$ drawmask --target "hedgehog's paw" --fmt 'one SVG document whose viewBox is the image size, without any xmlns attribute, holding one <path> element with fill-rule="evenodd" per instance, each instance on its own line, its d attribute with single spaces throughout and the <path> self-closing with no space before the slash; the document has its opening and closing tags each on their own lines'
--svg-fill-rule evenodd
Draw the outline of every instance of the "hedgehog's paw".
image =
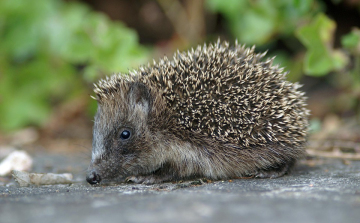
<svg viewBox="0 0 360 223">
<path fill-rule="evenodd" d="M 271 171 L 260 171 L 256 174 L 253 176 L 256 178 L 277 178 L 282 176 L 286 174 L 287 172 L 285 171 L 284 173 L 283 171 L 279 172 L 273 170 Z"/>
<path fill-rule="evenodd" d="M 142 184 L 140 183 L 145 184 L 154 184 L 156 180 L 153 176 L 131 176 L 126 178 L 126 182 L 133 183 Z"/>
<path fill-rule="evenodd" d="M 146 176 L 131 176 L 126 178 L 126 182 L 141 184 L 147 184 L 145 185 L 153 184 L 162 183 L 162 182 L 170 180 L 168 177 L 153 175 L 148 175 Z"/>
<path fill-rule="evenodd" d="M 261 170 L 253 176 L 256 178 L 277 178 L 283 176 L 288 173 L 289 173 L 294 164 L 294 161 L 291 161 L 291 162 L 283 164 L 280 166 L 276 168 L 267 169 Z"/>
</svg>

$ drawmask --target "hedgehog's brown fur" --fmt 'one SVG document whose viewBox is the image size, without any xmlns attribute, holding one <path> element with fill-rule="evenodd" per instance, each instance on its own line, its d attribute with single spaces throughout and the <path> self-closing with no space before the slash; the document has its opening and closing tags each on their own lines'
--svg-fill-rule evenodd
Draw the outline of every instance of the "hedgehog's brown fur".
<svg viewBox="0 0 360 223">
<path fill-rule="evenodd" d="M 261 61 L 265 54 L 256 54 L 253 49 L 235 44 L 234 48 L 225 43 L 219 42 L 213 45 L 200 47 L 187 53 L 176 53 L 172 62 L 165 58 L 156 63 L 131 72 L 129 76 L 115 75 L 100 81 L 95 87 L 99 109 L 95 119 L 93 151 L 93 158 L 87 179 L 91 183 L 98 183 L 100 178 L 129 177 L 131 181 L 150 183 L 201 176 L 217 179 L 248 176 L 265 177 L 274 177 L 284 175 L 295 161 L 303 155 L 306 140 L 308 111 L 305 107 L 305 95 L 297 89 L 301 86 L 286 81 L 283 69 L 272 65 L 273 59 Z M 120 142 L 117 132 L 125 128 L 133 129 L 131 143 Z"/>
</svg>

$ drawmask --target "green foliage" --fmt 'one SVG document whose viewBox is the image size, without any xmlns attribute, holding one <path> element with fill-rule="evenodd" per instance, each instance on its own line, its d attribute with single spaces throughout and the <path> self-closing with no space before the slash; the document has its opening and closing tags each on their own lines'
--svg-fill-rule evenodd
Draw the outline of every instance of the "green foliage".
<svg viewBox="0 0 360 223">
<path fill-rule="evenodd" d="M 148 50 L 139 45 L 136 33 L 119 22 L 110 21 L 104 14 L 94 12 L 83 4 L 58 0 L 0 0 L 0 130 L 12 130 L 28 125 L 41 125 L 47 120 L 55 105 L 83 94 L 87 94 L 87 85 L 102 75 L 114 72 L 124 72 L 147 60 Z M 342 96 L 350 100 L 349 106 L 357 107 L 360 116 L 360 35 L 360 30 L 356 28 L 348 34 L 341 37 L 341 48 L 337 49 L 332 46 L 337 23 L 325 15 L 323 0 L 207 0 L 206 5 L 211 11 L 221 13 L 226 21 L 225 26 L 240 43 L 251 45 L 256 44 L 260 50 L 270 49 L 269 56 L 277 56 L 275 61 L 291 71 L 289 78 L 293 81 L 299 80 L 302 75 L 325 76 L 331 73 L 335 74 L 334 83 L 348 95 Z M 279 42 L 283 49 L 278 49 Z"/>
<path fill-rule="evenodd" d="M 353 31 L 348 34 L 344 36 L 343 37 L 341 42 L 344 47 L 345 48 L 351 52 L 356 55 L 360 55 L 360 30 L 359 28 L 355 28 Z"/>
<path fill-rule="evenodd" d="M 52 106 L 85 92 L 87 82 L 92 82 L 100 74 L 107 74 L 114 72 L 125 71 L 145 61 L 148 52 L 138 44 L 136 33 L 120 23 L 111 21 L 102 14 L 93 12 L 84 5 L 77 3 L 67 3 L 57 0 L 1 0 L 0 6 L 0 129 L 9 130 L 32 124 L 39 125 L 45 122 L 52 110 Z M 79 67 L 85 67 L 81 71 Z"/>
<path fill-rule="evenodd" d="M 207 0 L 207 6 L 212 11 L 221 13 L 226 18 L 228 26 L 233 35 L 239 42 L 251 45 L 255 44 L 261 49 L 271 49 L 276 41 L 282 41 L 296 55 L 290 55 L 290 51 L 272 51 L 271 56 L 278 55 L 275 61 L 290 70 L 289 79 L 296 82 L 302 75 L 303 58 L 297 55 L 299 47 L 299 43 L 295 36 L 296 30 L 302 25 L 308 23 L 315 14 L 321 10 L 321 4 L 314 0 L 259 0 L 255 1 L 249 0 Z M 261 45 L 267 45 L 262 48 Z"/>
<path fill-rule="evenodd" d="M 229 22 L 229 27 L 234 35 L 240 42 L 250 44 L 263 44 L 273 40 L 279 35 L 288 35 L 295 31 L 298 24 L 305 20 L 310 16 L 309 11 L 314 7 L 313 0 L 259 0 L 255 1 L 247 0 L 208 0 L 207 3 L 209 9 L 223 14 Z"/>
<path fill-rule="evenodd" d="M 350 80 L 351 84 L 350 84 L 355 92 L 356 96 L 357 94 L 359 98 L 359 107 L 360 105 L 360 29 L 358 28 L 354 28 L 350 33 L 344 36 L 343 37 L 341 42 L 345 49 L 346 49 L 353 55 L 354 59 L 353 67 L 354 68 L 347 72 L 349 72 L 349 76 L 351 76 Z M 360 112 L 359 110 L 359 114 L 360 116 Z"/>
<path fill-rule="evenodd" d="M 309 75 L 320 76 L 325 75 L 330 72 L 334 70 L 339 70 L 343 68 L 347 63 L 347 57 L 339 51 L 332 48 L 333 42 L 333 38 L 336 25 L 334 21 L 331 20 L 323 14 L 319 14 L 311 23 L 301 27 L 297 31 L 297 35 L 300 41 L 306 46 L 307 50 L 305 57 L 305 61 L 304 68 L 305 72 Z"/>
<path fill-rule="evenodd" d="M 333 42 L 336 25 L 334 21 L 330 19 L 323 13 L 324 9 L 322 0 L 259 0 L 255 1 L 249 0 L 207 0 L 207 5 L 210 10 L 221 13 L 226 18 L 233 35 L 242 43 L 262 45 L 267 44 L 271 49 L 271 44 L 277 41 L 283 42 L 292 52 L 296 56 L 292 58 L 284 52 L 274 52 L 279 55 L 278 62 L 295 71 L 293 76 L 300 77 L 302 73 L 313 76 L 322 76 L 334 71 L 339 71 L 345 67 L 349 61 L 349 57 L 340 50 L 333 49 Z M 345 48 L 350 49 L 358 40 L 358 35 L 354 34 L 350 35 L 343 39 Z M 304 58 L 300 55 L 303 49 L 296 41 L 300 41 L 305 46 L 306 50 Z M 298 69 L 300 65 L 303 66 L 303 71 Z"/>
<path fill-rule="evenodd" d="M 293 81 L 299 80 L 304 74 L 317 77 L 326 76 L 342 94 L 338 98 L 345 98 L 350 102 L 340 108 L 347 111 L 356 111 L 360 118 L 360 33 L 359 28 L 356 28 L 350 33 L 341 37 L 342 47 L 335 50 L 333 43 L 335 37 L 336 22 L 325 15 L 326 9 L 325 4 L 323 0 L 215 0 L 207 0 L 207 6 L 211 11 L 221 13 L 225 19 L 227 27 L 232 34 L 239 42 L 251 45 L 256 44 L 260 50 L 266 48 L 270 49 L 270 56 L 278 55 L 275 60 L 287 69 L 291 71 L 288 77 Z M 333 4 L 338 4 L 342 0 L 333 0 Z M 278 48 L 280 42 L 281 49 Z"/>
</svg>

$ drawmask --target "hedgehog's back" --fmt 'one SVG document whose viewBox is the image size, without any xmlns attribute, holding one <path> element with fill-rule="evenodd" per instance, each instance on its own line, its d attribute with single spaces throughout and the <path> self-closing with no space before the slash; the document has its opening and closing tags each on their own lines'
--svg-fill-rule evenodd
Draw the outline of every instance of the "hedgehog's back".
<svg viewBox="0 0 360 223">
<path fill-rule="evenodd" d="M 139 70 L 142 75 L 141 79 L 146 83 L 154 85 L 163 91 L 163 96 L 166 100 L 168 107 L 174 111 L 179 124 L 185 129 L 201 133 L 210 136 L 215 139 L 247 147 L 254 145 L 265 145 L 270 142 L 278 142 L 290 145 L 303 146 L 307 129 L 307 118 L 308 112 L 305 106 L 305 99 L 302 92 L 298 91 L 299 85 L 291 83 L 285 80 L 285 74 L 282 69 L 272 65 L 272 60 L 260 61 L 265 54 L 255 54 L 254 50 L 237 45 L 229 47 L 227 43 L 222 44 L 218 43 L 214 45 L 200 47 L 187 53 L 177 53 L 172 62 L 165 59 L 151 67 L 144 67 Z"/>
</svg>

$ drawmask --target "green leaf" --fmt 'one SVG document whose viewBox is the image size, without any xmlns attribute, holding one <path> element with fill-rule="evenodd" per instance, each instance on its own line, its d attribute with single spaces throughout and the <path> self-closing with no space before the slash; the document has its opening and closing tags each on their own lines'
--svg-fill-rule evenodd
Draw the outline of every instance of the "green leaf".
<svg viewBox="0 0 360 223">
<path fill-rule="evenodd" d="M 306 13 L 309 12 L 314 1 L 315 0 L 293 0 L 288 2 L 292 2 L 292 3 L 296 9 L 296 11 L 298 11 L 302 13 Z"/>
<path fill-rule="evenodd" d="M 246 1 L 240 0 L 242 1 L 236 0 L 207 0 L 206 3 L 207 8 L 211 10 L 212 11 L 224 13 L 226 16 L 233 17 L 240 13 L 245 12 L 248 6 L 248 2 Z"/>
<path fill-rule="evenodd" d="M 292 35 L 298 24 L 307 18 L 311 14 L 309 13 L 314 7 L 314 0 L 259 0 L 255 1 L 251 0 L 206 0 L 209 10 L 221 13 L 228 21 L 229 27 L 233 34 L 240 42 L 248 44 L 263 44 L 274 41 L 283 34 L 288 35 Z"/>
<path fill-rule="evenodd" d="M 243 18 L 238 20 L 234 25 L 233 28 L 234 33 L 239 39 L 242 42 L 250 44 L 262 44 L 266 42 L 272 36 L 275 26 L 276 22 L 276 18 L 273 16 L 269 16 L 260 12 L 252 10 L 245 13 Z"/>
<path fill-rule="evenodd" d="M 342 69 L 348 62 L 347 58 L 344 54 L 339 51 L 334 50 L 332 47 L 332 41 L 334 33 L 336 26 L 335 22 L 330 19 L 324 14 L 319 14 L 311 23 L 306 25 L 302 27 L 297 30 L 296 34 L 298 38 L 305 46 L 307 50 L 305 57 L 304 69 L 306 74 L 314 76 L 322 76 L 332 71 Z"/>
<path fill-rule="evenodd" d="M 344 47 L 352 52 L 357 52 L 358 55 L 360 55 L 360 29 L 358 28 L 354 28 L 350 33 L 342 37 L 341 42 Z"/>
</svg>

